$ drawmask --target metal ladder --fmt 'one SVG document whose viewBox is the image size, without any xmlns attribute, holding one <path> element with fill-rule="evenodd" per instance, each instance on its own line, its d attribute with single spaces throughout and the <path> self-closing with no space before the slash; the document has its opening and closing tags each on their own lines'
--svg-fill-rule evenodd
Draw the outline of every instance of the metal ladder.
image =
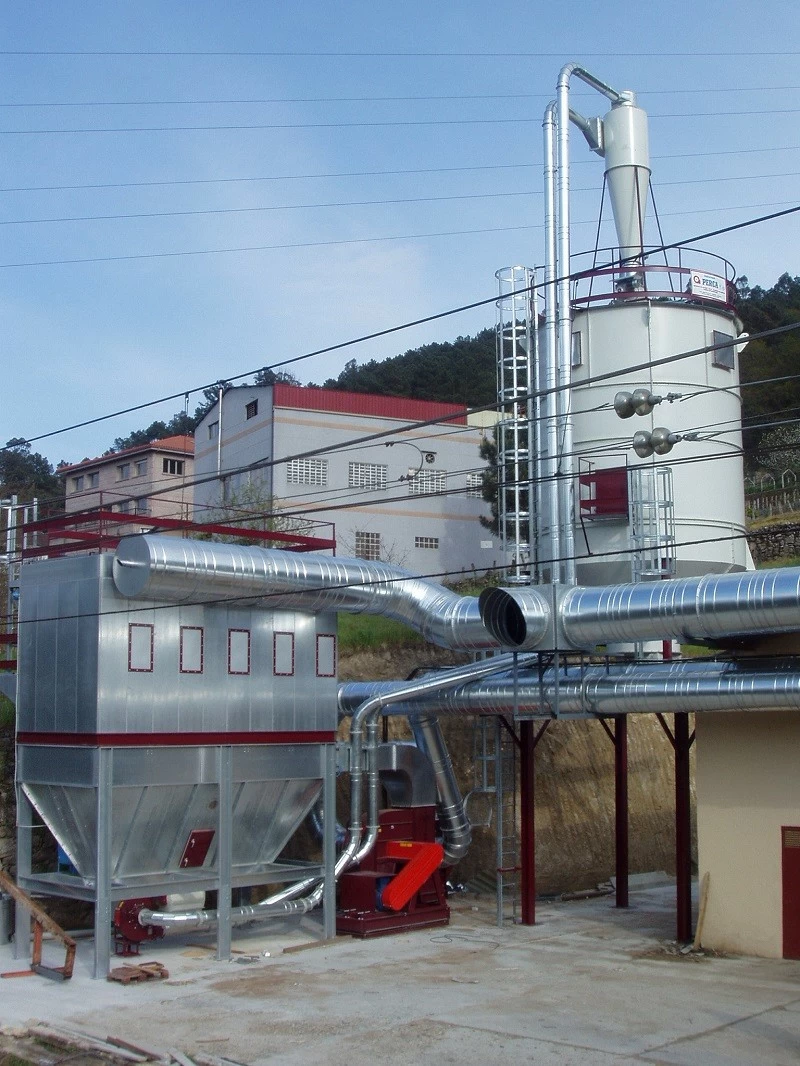
<svg viewBox="0 0 800 1066">
<path fill-rule="evenodd" d="M 676 573 L 675 522 L 673 497 L 672 471 L 670 467 L 652 466 L 641 466 L 630 469 L 630 537 L 633 550 L 631 561 L 632 581 L 637 582 L 673 577 Z"/>
<path fill-rule="evenodd" d="M 474 786 L 469 795 L 484 795 L 494 797 L 489 820 L 482 824 L 489 825 L 493 813 L 496 835 L 495 889 L 498 927 L 507 922 L 515 923 L 518 919 L 520 899 L 520 865 L 517 799 L 517 747 L 514 738 L 499 717 L 480 717 L 473 721 L 473 752 Z"/>
</svg>

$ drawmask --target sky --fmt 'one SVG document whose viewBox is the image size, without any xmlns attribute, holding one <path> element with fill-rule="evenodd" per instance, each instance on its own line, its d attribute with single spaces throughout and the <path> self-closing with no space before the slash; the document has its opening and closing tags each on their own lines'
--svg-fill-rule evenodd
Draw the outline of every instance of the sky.
<svg viewBox="0 0 800 1066">
<path fill-rule="evenodd" d="M 0 343 L 0 441 L 22 437 L 54 463 L 101 455 L 117 437 L 198 403 L 202 386 L 495 295 L 495 271 L 510 264 L 543 264 L 542 116 L 564 62 L 577 61 L 616 89 L 632 89 L 650 116 L 652 183 L 664 241 L 671 243 L 800 203 L 800 21 L 794 0 L 656 1 L 636 7 L 574 0 L 501 6 L 470 0 L 252 2 L 43 0 L 0 4 Z M 380 360 L 426 343 L 450 340 L 495 325 L 491 305 L 286 365 L 305 384 L 337 376 L 347 360 Z M 770 287 L 782 273 L 800 274 L 800 218 L 792 216 L 700 242 L 703 249 L 724 257 L 753 284 Z M 573 251 L 594 247 L 604 168 L 576 131 L 571 138 Z M 571 105 L 587 116 L 604 114 L 606 100 L 575 83 Z M 75 424 L 175 394 L 178 398 L 64 433 Z M 614 243 L 604 227 L 600 244 Z"/>
</svg>

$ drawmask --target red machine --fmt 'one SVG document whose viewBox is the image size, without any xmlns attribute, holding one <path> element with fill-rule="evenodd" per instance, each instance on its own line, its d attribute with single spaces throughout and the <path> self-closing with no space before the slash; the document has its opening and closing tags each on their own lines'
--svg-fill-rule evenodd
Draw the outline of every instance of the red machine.
<svg viewBox="0 0 800 1066">
<path fill-rule="evenodd" d="M 436 842 L 436 814 L 434 805 L 418 807 L 385 809 L 379 813 L 379 831 L 376 845 L 363 861 L 357 871 L 347 872 L 341 876 L 337 932 L 363 937 L 399 932 L 418 927 L 445 925 L 449 922 L 449 912 L 441 869 L 443 850 Z"/>
</svg>

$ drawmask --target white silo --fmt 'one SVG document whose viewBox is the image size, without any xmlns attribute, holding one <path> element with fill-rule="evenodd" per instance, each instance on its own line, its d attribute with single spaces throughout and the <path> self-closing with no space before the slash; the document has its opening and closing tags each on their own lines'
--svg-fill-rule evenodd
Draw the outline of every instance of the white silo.
<svg viewBox="0 0 800 1066">
<path fill-rule="evenodd" d="M 629 91 L 619 93 L 572 64 L 561 71 L 558 105 L 550 105 L 545 120 L 547 230 L 546 319 L 541 380 L 562 390 L 545 403 L 550 445 L 543 466 L 559 489 L 544 495 L 549 505 L 540 516 L 539 533 L 542 560 L 555 559 L 550 575 L 554 581 L 603 584 L 640 578 L 743 570 L 752 567 L 745 532 L 738 362 L 741 328 L 732 304 L 733 270 L 725 260 L 686 247 L 651 253 L 642 241 L 650 173 L 646 115 Z M 605 158 L 605 180 L 614 216 L 618 247 L 595 251 L 590 260 L 569 256 L 569 123 L 579 126 L 593 150 Z M 569 80 L 574 74 L 612 100 L 611 110 L 601 119 L 585 119 L 568 107 Z M 619 392 L 637 395 L 633 400 L 617 399 L 624 421 L 613 408 Z M 693 356 L 659 365 L 659 361 L 693 350 Z M 637 365 L 645 368 L 609 376 Z M 661 427 L 670 432 L 649 438 Z M 639 454 L 631 447 L 636 432 Z"/>
</svg>

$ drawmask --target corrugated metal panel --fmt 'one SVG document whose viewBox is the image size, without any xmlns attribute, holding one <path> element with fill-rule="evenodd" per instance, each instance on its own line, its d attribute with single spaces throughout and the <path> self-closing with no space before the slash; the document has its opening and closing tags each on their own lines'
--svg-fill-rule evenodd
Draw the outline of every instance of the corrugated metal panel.
<svg viewBox="0 0 800 1066">
<path fill-rule="evenodd" d="M 466 408 L 460 405 L 453 405 L 431 401 L 336 390 L 320 389 L 276 383 L 274 387 L 273 400 L 274 406 L 354 414 L 396 419 L 410 422 L 434 419 L 457 413 L 457 417 L 449 418 L 447 423 L 463 425 L 467 423 Z"/>
</svg>

